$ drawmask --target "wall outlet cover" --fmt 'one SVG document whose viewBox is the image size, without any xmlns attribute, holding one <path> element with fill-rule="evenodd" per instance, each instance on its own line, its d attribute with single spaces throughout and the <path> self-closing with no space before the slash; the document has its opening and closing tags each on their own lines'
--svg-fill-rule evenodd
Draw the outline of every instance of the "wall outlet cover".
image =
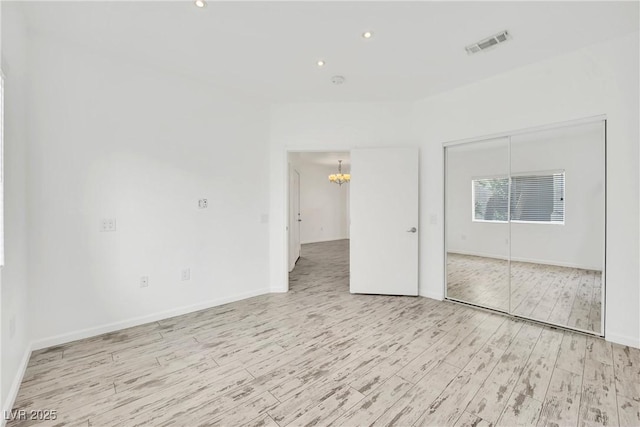
<svg viewBox="0 0 640 427">
<path fill-rule="evenodd" d="M 141 276 L 140 281 L 140 287 L 144 288 L 149 286 L 149 280 L 148 276 Z"/>
<path fill-rule="evenodd" d="M 102 218 L 100 222 L 100 231 L 103 232 L 112 232 L 116 231 L 116 219 L 114 218 Z"/>
</svg>

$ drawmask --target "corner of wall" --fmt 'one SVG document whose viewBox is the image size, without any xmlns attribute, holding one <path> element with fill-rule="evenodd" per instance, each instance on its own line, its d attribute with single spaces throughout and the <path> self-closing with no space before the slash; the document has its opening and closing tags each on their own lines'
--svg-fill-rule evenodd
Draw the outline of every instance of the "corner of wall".
<svg viewBox="0 0 640 427">
<path fill-rule="evenodd" d="M 30 46 L 28 42 L 28 29 L 19 3 L 3 3 L 0 19 L 2 30 L 2 66 L 5 77 L 5 106 L 11 106 L 4 111 L 4 175 L 4 233 L 6 262 L 0 273 L 0 288 L 2 333 L 0 374 L 2 378 L 0 390 L 0 402 L 3 410 L 11 410 L 21 384 L 31 353 L 30 320 L 28 278 L 28 239 L 29 235 L 27 189 L 28 183 L 27 170 L 27 159 L 29 127 L 26 120 L 27 114 L 29 85 L 27 79 Z M 3 418 L 0 423 L 5 424 Z"/>
<path fill-rule="evenodd" d="M 420 290 L 419 292 L 419 296 L 428 298 L 433 299 L 439 301 L 443 301 L 444 299 L 444 293 L 442 292 L 435 292 L 428 290 Z"/>
<path fill-rule="evenodd" d="M 6 398 L 2 404 L 2 413 L 3 415 L 0 419 L 0 427 L 4 427 L 7 421 L 5 414 L 9 413 L 12 409 L 18 394 L 32 351 L 32 346 L 30 343 L 25 350 L 23 357 L 17 370 L 12 382 Z"/>
</svg>

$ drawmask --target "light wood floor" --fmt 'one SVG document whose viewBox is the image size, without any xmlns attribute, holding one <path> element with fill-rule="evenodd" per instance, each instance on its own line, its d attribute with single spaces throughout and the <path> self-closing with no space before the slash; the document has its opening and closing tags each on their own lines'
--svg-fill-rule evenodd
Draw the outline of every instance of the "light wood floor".
<svg viewBox="0 0 640 427">
<path fill-rule="evenodd" d="M 416 297 L 402 297 L 349 295 L 348 288 L 347 241 L 303 246 L 303 255 L 291 278 L 291 291 L 286 294 L 270 294 L 33 353 L 15 408 L 58 410 L 57 425 L 88 426 L 180 426 L 213 425 L 229 426 L 396 425 L 400 426 L 579 425 L 640 425 L 640 351 L 594 338 L 535 325 L 451 303 Z M 29 423 L 8 422 L 11 427 Z"/>
<path fill-rule="evenodd" d="M 601 328 L 602 273 L 598 271 L 522 262 L 511 262 L 510 271 L 506 260 L 449 253 L 447 259 L 448 297 L 508 312 L 511 305 L 512 314 L 547 322 L 593 332 L 600 334 Z"/>
</svg>

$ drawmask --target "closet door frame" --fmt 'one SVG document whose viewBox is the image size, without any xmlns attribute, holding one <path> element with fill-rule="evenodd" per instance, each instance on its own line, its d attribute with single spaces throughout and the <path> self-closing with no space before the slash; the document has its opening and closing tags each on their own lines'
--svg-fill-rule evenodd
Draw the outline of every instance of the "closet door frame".
<svg viewBox="0 0 640 427">
<path fill-rule="evenodd" d="M 607 172 L 607 115 L 599 115 L 579 119 L 552 123 L 545 125 L 503 132 L 471 138 L 450 141 L 442 143 L 443 163 L 443 197 L 442 201 L 443 227 L 443 269 L 444 273 L 443 288 L 445 300 L 474 307 L 509 316 L 509 317 L 523 319 L 534 322 L 594 336 L 605 337 L 606 315 L 606 285 L 607 245 Z M 602 232 L 603 244 L 603 254 L 600 332 L 587 330 L 512 314 L 511 301 L 511 295 L 509 295 L 509 311 L 507 312 L 451 298 L 447 294 L 447 254 L 448 250 L 447 233 L 447 148 L 461 145 L 481 142 L 501 138 L 509 138 L 509 159 L 511 147 L 511 137 L 519 135 L 528 134 L 567 127 L 593 123 L 603 121 L 604 139 L 603 143 L 604 181 L 604 194 L 603 213 L 604 223 Z M 511 276 L 511 227 L 509 227 L 509 279 Z M 509 163 L 509 172 L 512 167 Z M 509 217 L 511 212 L 509 207 Z"/>
</svg>

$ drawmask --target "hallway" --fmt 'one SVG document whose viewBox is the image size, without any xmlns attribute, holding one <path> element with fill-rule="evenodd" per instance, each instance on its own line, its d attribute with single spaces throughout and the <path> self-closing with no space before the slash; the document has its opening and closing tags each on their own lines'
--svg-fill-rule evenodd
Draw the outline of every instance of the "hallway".
<svg viewBox="0 0 640 427">
<path fill-rule="evenodd" d="M 290 293 L 313 292 L 349 292 L 349 240 L 338 240 L 334 241 L 302 245 L 301 255 L 294 269 L 289 275 Z"/>
</svg>

